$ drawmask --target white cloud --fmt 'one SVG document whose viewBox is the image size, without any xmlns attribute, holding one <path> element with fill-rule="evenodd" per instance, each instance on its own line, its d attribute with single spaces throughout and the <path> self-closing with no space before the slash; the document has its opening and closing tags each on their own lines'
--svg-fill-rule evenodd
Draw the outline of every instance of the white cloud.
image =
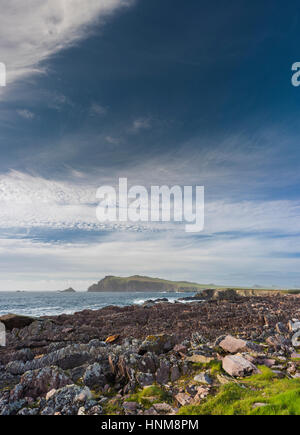
<svg viewBox="0 0 300 435">
<path fill-rule="evenodd" d="M 30 120 L 34 119 L 35 117 L 34 113 L 26 109 L 19 109 L 21 110 L 17 110 L 18 115 L 25 119 Z"/>
<path fill-rule="evenodd" d="M 184 237 L 170 237 L 162 238 L 157 236 L 150 239 L 144 235 L 123 234 L 111 234 L 104 239 L 100 239 L 95 243 L 63 243 L 55 244 L 35 242 L 28 240 L 14 240 L 0 239 L 0 290 L 30 289 L 35 290 L 54 290 L 66 288 L 66 283 L 79 290 L 86 290 L 88 286 L 107 275 L 113 274 L 124 276 L 140 274 L 173 279 L 188 280 L 209 284 L 246 285 L 252 286 L 256 284 L 271 285 L 300 285 L 299 258 L 275 258 L 272 253 L 278 250 L 289 253 L 293 244 L 293 249 L 300 249 L 300 239 L 292 237 L 279 241 L 275 239 L 266 244 L 264 239 L 245 237 L 234 240 L 228 240 L 224 237 L 214 239 L 188 240 Z"/>
<path fill-rule="evenodd" d="M 120 143 L 120 139 L 115 137 L 110 136 L 106 136 L 105 139 L 108 143 L 114 145 L 118 145 Z"/>
<path fill-rule="evenodd" d="M 151 128 L 151 119 L 149 118 L 139 118 L 133 121 L 132 130 L 134 132 L 138 132 L 142 130 L 147 130 Z"/>
<path fill-rule="evenodd" d="M 175 231 L 145 233 L 146 226 L 125 225 L 122 232 L 108 232 L 100 237 L 95 231 L 101 229 L 116 229 L 97 223 L 95 197 L 97 187 L 87 182 L 81 173 L 70 182 L 55 181 L 14 171 L 0 177 L 0 226 L 2 237 L 0 241 L 0 290 L 34 289 L 54 290 L 66 287 L 66 280 L 70 280 L 73 287 L 83 290 L 95 281 L 107 274 L 127 275 L 136 273 L 210 283 L 233 285 L 252 285 L 256 284 L 271 285 L 300 285 L 299 263 L 300 241 L 300 202 L 296 200 L 284 201 L 211 201 L 206 203 L 206 218 L 205 231 L 197 237 L 187 235 L 181 226 Z M 37 242 L 35 238 L 35 228 L 48 230 L 79 229 L 92 232 L 90 237 L 85 237 L 81 244 L 70 238 L 70 242 Z M 24 229 L 28 229 L 28 233 L 24 236 Z M 165 229 L 173 226 L 168 224 Z"/>
<path fill-rule="evenodd" d="M 96 207 L 97 203 L 96 194 L 98 187 L 109 184 L 117 188 L 117 177 L 112 183 L 112 180 L 92 181 L 86 179 L 84 174 L 67 167 L 72 176 L 72 181 L 57 181 L 16 171 L 0 175 L 0 228 L 24 228 L 37 227 L 60 228 L 80 228 L 90 230 L 101 228 L 111 228 L 111 226 L 100 224 L 96 218 Z M 212 200 L 207 198 L 205 205 L 205 235 L 211 235 L 228 232 L 241 233 L 277 233 L 283 235 L 289 235 L 300 232 L 300 200 L 271 200 L 267 201 L 257 200 L 232 201 L 228 198 L 223 200 Z M 153 224 L 133 225 L 129 222 L 125 225 L 125 229 L 137 230 L 154 229 L 177 230 L 177 232 L 184 232 L 183 226 L 169 223 L 159 225 Z"/>
<path fill-rule="evenodd" d="M 119 8 L 132 4 L 132 0 L 26 0 L 12 0 L 8 2 L 1 0 L 0 29 L 1 53 L 1 62 L 5 62 L 7 69 L 7 90 L 10 84 L 31 74 L 45 72 L 45 68 L 41 63 L 56 53 L 87 37 L 92 29 L 92 25 L 96 23 L 103 23 L 106 17 Z"/>
<path fill-rule="evenodd" d="M 107 108 L 104 107 L 97 103 L 93 103 L 91 106 L 90 111 L 91 115 L 98 116 L 104 116 L 107 112 Z"/>
</svg>

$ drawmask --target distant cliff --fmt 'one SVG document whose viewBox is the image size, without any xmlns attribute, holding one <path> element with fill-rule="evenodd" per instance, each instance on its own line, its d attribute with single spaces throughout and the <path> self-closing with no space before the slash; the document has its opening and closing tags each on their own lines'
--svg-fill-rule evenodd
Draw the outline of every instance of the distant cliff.
<svg viewBox="0 0 300 435">
<path fill-rule="evenodd" d="M 279 296 L 283 294 L 288 293 L 288 291 L 276 290 L 268 290 L 246 289 L 207 289 L 195 295 L 195 298 L 210 300 L 230 300 L 234 301 L 242 297 L 253 297 L 257 296 L 261 297 L 274 296 Z"/>
<path fill-rule="evenodd" d="M 126 278 L 111 276 L 107 276 L 96 284 L 92 285 L 88 290 L 88 292 L 196 292 L 202 289 L 203 287 L 197 284 L 185 282 L 181 282 L 169 281 L 161 279 L 139 276 L 134 276 Z"/>
</svg>

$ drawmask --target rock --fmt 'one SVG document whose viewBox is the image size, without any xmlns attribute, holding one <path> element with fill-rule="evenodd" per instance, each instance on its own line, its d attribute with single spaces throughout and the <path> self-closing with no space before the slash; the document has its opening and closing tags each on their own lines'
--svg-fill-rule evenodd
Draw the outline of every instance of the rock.
<svg viewBox="0 0 300 435">
<path fill-rule="evenodd" d="M 173 350 L 173 351 L 180 354 L 186 354 L 187 350 L 187 347 L 185 345 L 181 344 L 176 344 Z"/>
<path fill-rule="evenodd" d="M 5 416 L 11 415 L 15 415 L 23 408 L 26 403 L 26 401 L 24 400 L 16 400 L 18 401 L 13 401 L 13 402 L 8 404 L 1 410 L 0 415 L 2 416 L 7 415 Z"/>
<path fill-rule="evenodd" d="M 223 335 L 221 336 L 220 336 L 216 339 L 214 343 L 214 347 L 219 347 L 219 345 L 227 336 L 228 335 Z"/>
<path fill-rule="evenodd" d="M 154 415 L 158 415 L 158 412 L 154 409 L 156 408 L 152 407 L 150 409 L 145 411 L 143 415 L 151 415 L 149 416 Z"/>
<path fill-rule="evenodd" d="M 169 382 L 170 372 L 170 365 L 167 361 L 163 360 L 162 360 L 159 368 L 156 373 L 156 382 L 162 385 L 166 384 Z"/>
<path fill-rule="evenodd" d="M 21 361 L 25 363 L 28 361 L 32 361 L 34 359 L 34 355 L 30 348 L 26 348 L 24 349 L 22 349 L 17 352 L 16 352 L 15 356 L 15 360 L 17 361 Z"/>
<path fill-rule="evenodd" d="M 140 347 L 139 350 L 139 354 L 142 355 L 148 352 L 152 352 L 158 355 L 163 354 L 161 353 L 166 353 L 173 349 L 174 345 L 175 345 L 174 338 L 172 335 L 164 334 L 159 334 L 161 335 L 152 336 L 148 336 L 144 341 Z"/>
<path fill-rule="evenodd" d="M 191 403 L 193 404 L 197 404 L 207 397 L 208 396 L 210 391 L 210 387 L 206 386 L 202 386 L 197 388 L 197 392 Z"/>
<path fill-rule="evenodd" d="M 38 415 L 39 411 L 39 410 L 35 408 L 31 409 L 27 408 L 24 408 L 20 410 L 17 414 L 18 415 L 29 416 Z"/>
<path fill-rule="evenodd" d="M 130 411 L 128 412 L 134 413 L 136 412 L 139 405 L 137 402 L 124 402 L 123 405 L 123 407 L 125 411 Z"/>
<path fill-rule="evenodd" d="M 292 343 L 293 347 L 300 347 L 300 340 L 299 342 L 300 335 L 300 331 L 297 332 L 297 333 L 293 335 L 292 339 Z"/>
<path fill-rule="evenodd" d="M 55 391 L 55 392 L 48 400 L 46 406 L 43 410 L 42 415 L 49 415 L 48 412 L 53 416 L 56 411 L 62 415 L 77 415 L 78 411 L 82 406 L 82 403 L 78 401 L 76 403 L 74 399 L 81 394 L 83 389 L 81 387 L 74 385 L 68 385 L 66 386 Z"/>
<path fill-rule="evenodd" d="M 171 373 L 170 378 L 171 382 L 173 382 L 177 381 L 180 377 L 181 376 L 179 368 L 177 365 L 176 365 L 171 368 Z"/>
<path fill-rule="evenodd" d="M 194 377 L 194 381 L 205 384 L 210 385 L 214 384 L 213 383 L 213 381 L 207 373 L 204 372 L 199 374 Z"/>
<path fill-rule="evenodd" d="M 138 383 L 143 387 L 150 386 L 154 384 L 154 375 L 150 373 L 138 373 L 136 377 Z"/>
<path fill-rule="evenodd" d="M 276 363 L 276 360 L 272 359 L 271 359 L 265 358 L 267 359 L 263 359 L 261 363 L 263 364 L 261 365 L 264 365 L 269 368 L 273 367 Z"/>
<path fill-rule="evenodd" d="M 189 395 L 185 393 L 178 393 L 175 397 L 176 401 L 182 406 L 184 406 L 188 405 L 192 401 L 192 397 Z"/>
<path fill-rule="evenodd" d="M 196 363 L 206 364 L 211 362 L 215 360 L 215 358 L 214 357 L 210 357 L 198 354 L 194 354 L 191 356 L 187 356 L 185 359 L 185 361 L 189 362 Z"/>
<path fill-rule="evenodd" d="M 232 353 L 234 353 L 246 351 L 250 350 L 255 351 L 260 351 L 261 347 L 260 346 L 245 340 L 238 339 L 231 336 L 226 336 L 226 338 L 219 343 L 219 347 L 220 347 L 227 352 Z"/>
<path fill-rule="evenodd" d="M 82 365 L 89 360 L 90 356 L 87 351 L 83 351 L 83 352 L 78 349 L 78 351 L 77 351 L 71 346 L 66 348 L 65 348 L 58 351 L 56 356 L 57 358 L 56 364 L 64 370 L 72 369 L 78 367 Z"/>
<path fill-rule="evenodd" d="M 30 325 L 31 324 L 36 321 L 36 319 L 31 317 L 24 316 L 13 314 L 8 314 L 0 317 L 0 322 L 2 322 L 5 326 L 8 331 L 11 331 L 16 328 L 16 329 L 20 329 Z"/>
<path fill-rule="evenodd" d="M 225 372 L 234 377 L 244 377 L 250 375 L 254 373 L 258 373 L 258 370 L 255 365 L 254 365 L 246 359 L 241 356 L 242 355 L 231 355 L 225 357 L 222 362 L 222 365 Z"/>
<path fill-rule="evenodd" d="M 205 344 L 207 343 L 207 339 L 200 333 L 198 332 L 194 332 L 192 335 L 192 339 L 191 341 L 197 345 Z"/>
<path fill-rule="evenodd" d="M 21 361 L 12 361 L 7 364 L 6 369 L 7 372 L 13 375 L 21 375 L 26 371 L 24 367 L 25 367 L 23 362 Z"/>
<path fill-rule="evenodd" d="M 286 351 L 290 342 L 284 336 L 280 335 L 275 335 L 277 336 L 270 336 L 266 339 L 266 343 L 272 347 L 277 350 L 281 350 Z"/>
<path fill-rule="evenodd" d="M 51 400 L 52 398 L 55 394 L 57 390 L 55 389 L 53 389 L 49 391 L 46 395 L 46 401 Z"/>
<path fill-rule="evenodd" d="M 83 407 L 79 408 L 77 415 L 82 415 L 80 416 L 85 415 L 87 415 L 85 413 L 85 409 L 86 408 Z"/>
<path fill-rule="evenodd" d="M 86 415 L 102 415 L 103 413 L 103 408 L 99 405 L 95 406 L 94 406 L 86 412 Z"/>
<path fill-rule="evenodd" d="M 196 295 L 195 297 L 197 297 L 208 300 L 225 300 L 234 302 L 239 300 L 241 299 L 241 295 L 236 290 L 232 289 L 207 289 Z"/>
<path fill-rule="evenodd" d="M 77 402 L 86 402 L 91 399 L 92 399 L 92 394 L 89 388 L 88 387 L 84 387 L 79 394 L 75 397 L 74 401 Z"/>
<path fill-rule="evenodd" d="M 276 324 L 275 327 L 276 331 L 280 334 L 284 334 L 288 332 L 286 326 L 282 323 L 280 322 Z"/>
<path fill-rule="evenodd" d="M 76 291 L 71 287 L 67 289 L 59 292 L 60 293 L 76 293 Z"/>
<path fill-rule="evenodd" d="M 43 368 L 44 367 L 53 366 L 55 365 L 65 370 L 73 369 L 82 365 L 91 359 L 91 355 L 89 347 L 86 345 L 78 345 L 74 344 L 63 348 L 49 353 L 33 360 L 32 361 L 28 361 L 24 364 L 20 363 L 14 365 L 14 370 L 18 369 L 20 375 L 24 372 Z M 11 367 L 8 367 L 8 370 L 11 370 Z M 23 372 L 21 373 L 21 369 Z"/>
<path fill-rule="evenodd" d="M 48 407 L 44 408 L 41 412 L 40 415 L 58 415 L 56 414 L 54 409 L 50 407 Z"/>
<path fill-rule="evenodd" d="M 295 374 L 297 370 L 297 367 L 295 363 L 289 363 L 289 367 L 287 369 L 287 373 L 289 373 L 291 375 Z"/>
<path fill-rule="evenodd" d="M 162 414 L 170 414 L 174 412 L 174 410 L 169 404 L 165 403 L 157 403 L 159 404 L 154 404 L 153 407 L 157 413 L 161 415 Z"/>
<path fill-rule="evenodd" d="M 19 384 L 15 386 L 10 395 L 11 400 L 19 400 L 26 397 L 31 397 L 35 399 L 42 396 L 46 395 L 46 393 L 53 389 L 57 389 L 69 384 L 73 382 L 65 374 L 62 370 L 57 367 L 49 367 L 33 371 L 27 372 L 22 376 Z"/>
<path fill-rule="evenodd" d="M 76 384 L 83 376 L 85 372 L 86 368 L 86 366 L 81 366 L 70 370 L 70 376 L 73 382 L 74 383 Z"/>
<path fill-rule="evenodd" d="M 300 322 L 298 321 L 294 322 L 290 320 L 288 323 L 288 325 L 290 332 L 296 333 L 296 332 L 300 331 Z"/>
<path fill-rule="evenodd" d="M 96 387 L 103 387 L 107 382 L 102 368 L 99 363 L 95 363 L 89 366 L 88 366 L 84 374 L 83 379 L 84 384 L 91 388 Z"/>
</svg>

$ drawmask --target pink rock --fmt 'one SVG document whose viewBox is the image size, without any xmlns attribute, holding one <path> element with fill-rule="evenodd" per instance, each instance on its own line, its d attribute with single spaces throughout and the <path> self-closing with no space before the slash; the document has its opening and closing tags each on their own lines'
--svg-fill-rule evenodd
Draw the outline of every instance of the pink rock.
<svg viewBox="0 0 300 435">
<path fill-rule="evenodd" d="M 255 365 L 254 365 L 240 355 L 229 355 L 231 356 L 227 356 L 223 359 L 222 364 L 224 371 L 230 375 L 234 377 L 244 377 L 255 373 L 259 373 L 259 372 Z"/>
<path fill-rule="evenodd" d="M 154 404 L 153 407 L 159 414 L 168 414 L 173 413 L 174 410 L 173 409 L 169 404 L 165 403 L 161 403 L 157 404 Z"/>
<path fill-rule="evenodd" d="M 174 397 L 181 406 L 185 406 L 189 404 L 192 400 L 192 397 L 189 395 L 185 393 L 179 393 Z"/>
<path fill-rule="evenodd" d="M 227 352 L 232 353 L 234 353 L 245 350 L 247 347 L 247 343 L 245 340 L 237 339 L 231 336 L 227 336 L 224 340 L 220 342 L 219 346 L 224 350 Z"/>
</svg>

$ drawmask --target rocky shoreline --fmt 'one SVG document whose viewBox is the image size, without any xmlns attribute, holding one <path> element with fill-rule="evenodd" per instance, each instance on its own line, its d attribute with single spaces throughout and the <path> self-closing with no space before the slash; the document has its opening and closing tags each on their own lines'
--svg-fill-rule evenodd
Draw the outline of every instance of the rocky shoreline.
<svg viewBox="0 0 300 435">
<path fill-rule="evenodd" d="M 171 303 L 161 300 L 156 303 L 149 301 L 144 306 L 108 307 L 98 311 L 84 311 L 70 315 L 32 319 L 9 316 L 1 319 L 7 326 L 7 346 L 0 349 L 0 415 L 100 415 L 105 414 L 138 415 L 173 415 L 179 413 L 205 413 L 210 400 L 217 400 L 223 389 L 236 388 L 239 383 L 243 395 L 248 387 L 254 401 L 252 381 L 259 377 L 267 377 L 269 383 L 292 382 L 288 386 L 300 388 L 300 356 L 297 352 L 300 329 L 300 296 L 276 294 L 271 296 L 211 298 L 204 302 L 196 299 L 190 303 Z M 261 401 L 250 404 L 252 410 L 257 413 L 271 405 L 273 398 L 259 396 Z"/>
</svg>

